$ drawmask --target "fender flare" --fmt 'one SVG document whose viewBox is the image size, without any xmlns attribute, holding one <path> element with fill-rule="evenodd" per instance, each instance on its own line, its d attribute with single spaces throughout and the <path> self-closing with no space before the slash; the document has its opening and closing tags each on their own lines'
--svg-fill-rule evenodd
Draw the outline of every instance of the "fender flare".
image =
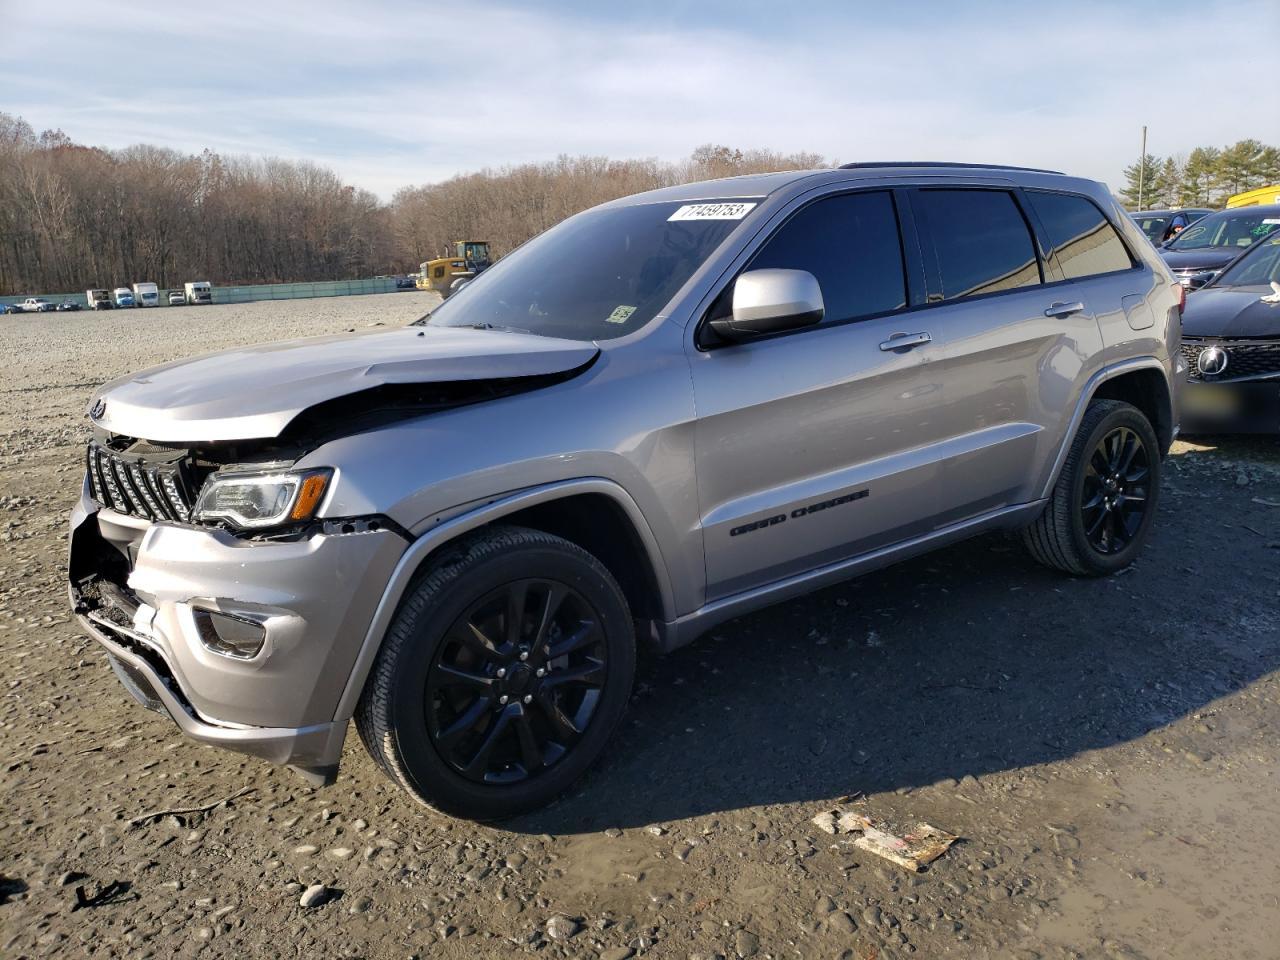
<svg viewBox="0 0 1280 960">
<path fill-rule="evenodd" d="M 1048 498 L 1052 493 L 1086 410 L 1100 386 L 1105 382 L 1122 375 L 1142 370 L 1155 369 L 1167 380 L 1166 366 L 1155 356 L 1144 356 L 1129 359 L 1104 367 L 1093 374 L 1082 388 L 1065 435 L 1054 461 L 1050 474 L 1039 495 L 1039 499 Z M 1172 386 L 1167 384 L 1171 408 L 1174 402 L 1174 392 Z M 1176 426 L 1177 422 L 1176 411 L 1171 409 L 1171 422 Z"/>
<path fill-rule="evenodd" d="M 374 613 L 335 711 L 334 720 L 344 722 L 353 716 L 367 679 L 393 617 L 418 570 L 431 554 L 466 533 L 528 507 L 584 493 L 606 495 L 622 508 L 641 539 L 658 587 L 664 620 L 675 621 L 674 600 L 668 572 L 655 537 L 637 503 L 619 484 L 605 478 L 590 477 L 555 482 L 502 495 L 430 529 L 412 542 L 395 567 Z"/>
</svg>

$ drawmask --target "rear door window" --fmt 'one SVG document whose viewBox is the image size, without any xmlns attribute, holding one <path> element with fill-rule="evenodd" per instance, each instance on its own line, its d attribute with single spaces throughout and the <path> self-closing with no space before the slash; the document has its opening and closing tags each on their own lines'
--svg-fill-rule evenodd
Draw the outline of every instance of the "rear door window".
<svg viewBox="0 0 1280 960">
<path fill-rule="evenodd" d="M 1159 244 L 1164 240 L 1168 229 L 1168 221 L 1164 218 L 1150 217 L 1140 219 L 1136 221 L 1146 236 L 1154 243 Z"/>
<path fill-rule="evenodd" d="M 976 296 L 1036 285 L 1042 282 L 1039 263 L 1029 229 L 1013 196 L 1008 191 L 979 189 L 922 189 L 913 197 L 913 209 L 924 220 L 933 242 L 942 291 L 931 290 L 930 300 Z"/>
<path fill-rule="evenodd" d="M 809 270 L 821 285 L 825 308 L 824 324 L 890 312 L 905 307 L 907 299 L 903 256 L 898 221 L 892 196 L 887 190 L 837 195 L 823 198 L 801 209 L 770 238 L 749 264 L 748 270 L 772 268 Z"/>
<path fill-rule="evenodd" d="M 1130 269 L 1133 263 L 1123 241 L 1098 207 L 1087 198 L 1074 195 L 1034 191 L 1028 191 L 1026 195 L 1040 220 L 1059 265 L 1067 280 Z M 1186 215 L 1177 214 L 1170 226 L 1170 230 L 1186 223 Z"/>
</svg>

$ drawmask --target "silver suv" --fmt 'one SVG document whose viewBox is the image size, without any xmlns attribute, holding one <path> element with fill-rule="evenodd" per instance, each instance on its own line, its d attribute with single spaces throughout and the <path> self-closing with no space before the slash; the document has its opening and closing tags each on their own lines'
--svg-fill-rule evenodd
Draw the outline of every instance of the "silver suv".
<svg viewBox="0 0 1280 960">
<path fill-rule="evenodd" d="M 155 368 L 108 384 L 93 398 L 86 478 L 71 520 L 70 589 L 73 606 L 132 695 L 198 740 L 294 766 L 317 784 L 333 781 L 349 720 L 386 774 L 422 801 L 463 817 L 499 818 L 549 802 L 600 756 L 631 695 L 638 641 L 669 651 L 730 617 L 986 531 L 1018 529 L 1035 559 L 1073 575 L 1107 575 L 1133 561 L 1152 527 L 1163 457 L 1175 433 L 1181 291 L 1145 237 L 1099 184 L 1046 171 L 950 164 L 857 164 L 838 169 L 745 177 L 674 187 L 615 201 L 574 216 L 508 255 L 427 318 L 407 328 L 238 349 Z"/>
</svg>

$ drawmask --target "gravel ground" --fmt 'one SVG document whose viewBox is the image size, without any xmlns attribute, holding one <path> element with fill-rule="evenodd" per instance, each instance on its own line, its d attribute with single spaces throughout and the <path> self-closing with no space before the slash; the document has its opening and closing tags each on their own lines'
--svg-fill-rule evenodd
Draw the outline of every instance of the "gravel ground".
<svg viewBox="0 0 1280 960">
<path fill-rule="evenodd" d="M 0 789 L 0 956 L 457 957 L 526 951 L 552 957 L 1071 957 L 1274 958 L 1280 927 L 1280 806 L 1276 805 L 1280 711 L 1280 445 L 1270 440 L 1214 440 L 1175 447 L 1154 539 L 1134 569 L 1103 581 L 1067 580 L 1033 566 L 1013 541 L 986 537 L 734 622 L 671 656 L 643 661 L 639 689 L 610 756 L 568 797 L 543 812 L 495 829 L 427 814 L 383 780 L 352 734 L 337 785 L 314 791 L 289 772 L 183 741 L 171 723 L 129 702 L 99 651 L 68 616 L 64 583 L 64 519 L 80 483 L 85 404 L 93 385 L 150 363 L 232 344 L 410 321 L 431 305 L 429 293 L 184 309 L 4 318 L 4 342 L 11 370 L 0 396 Z M 816 828 L 810 820 L 846 795 L 860 795 L 856 808 L 907 825 L 921 819 L 964 838 L 927 871 L 915 876 Z M 151 811 L 203 806 L 238 794 L 224 805 L 135 821 Z"/>
</svg>

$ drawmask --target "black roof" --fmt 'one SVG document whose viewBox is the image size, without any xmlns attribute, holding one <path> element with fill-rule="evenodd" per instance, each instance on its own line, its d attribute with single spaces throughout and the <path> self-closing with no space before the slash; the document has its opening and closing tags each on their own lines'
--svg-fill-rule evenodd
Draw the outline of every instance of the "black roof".
<svg viewBox="0 0 1280 960">
<path fill-rule="evenodd" d="M 898 161 L 881 161 L 879 162 L 857 162 L 842 164 L 839 169 L 890 168 L 959 168 L 1001 170 L 1042 173 L 1064 175 L 1062 171 L 1023 167 L 1003 164 L 966 163 L 960 162 Z"/>
</svg>

